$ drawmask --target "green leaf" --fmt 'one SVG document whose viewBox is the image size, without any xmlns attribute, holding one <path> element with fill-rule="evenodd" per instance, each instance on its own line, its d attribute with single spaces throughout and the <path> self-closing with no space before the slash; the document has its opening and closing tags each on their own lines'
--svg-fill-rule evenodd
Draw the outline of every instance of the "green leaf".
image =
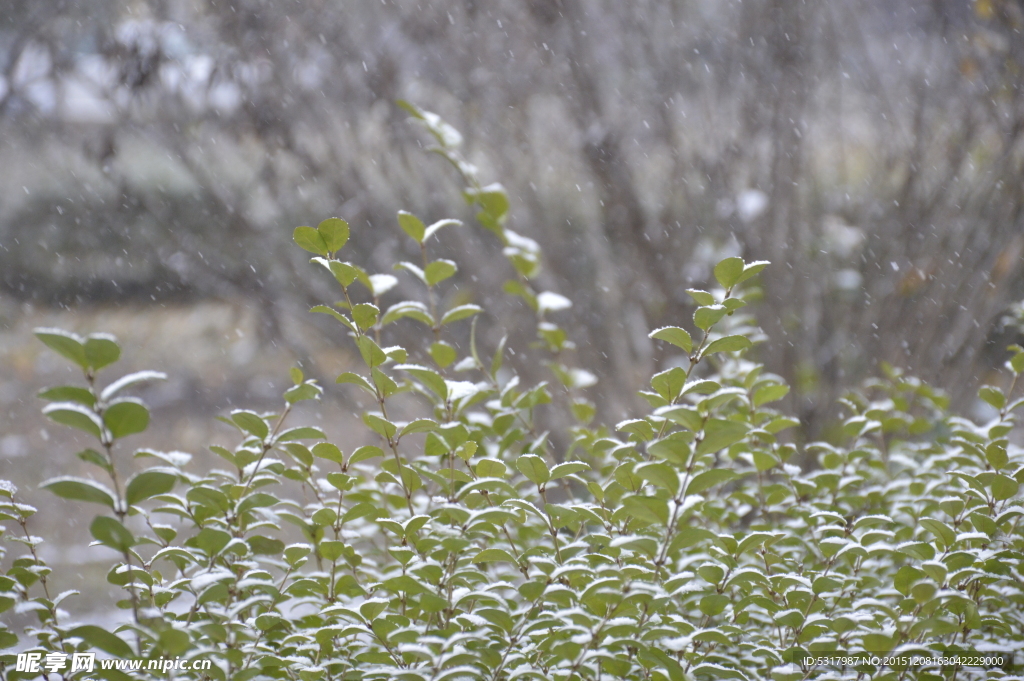
<svg viewBox="0 0 1024 681">
<path fill-rule="evenodd" d="M 428 284 L 432 286 L 453 276 L 457 271 L 457 264 L 451 260 L 439 259 L 428 264 L 424 271 L 424 276 Z"/>
<path fill-rule="evenodd" d="M 492 359 L 490 369 L 490 376 L 495 377 L 502 366 L 504 361 L 504 353 L 506 344 L 509 336 L 506 333 L 499 342 Z"/>
<path fill-rule="evenodd" d="M 437 114 L 433 114 L 422 109 L 416 105 L 406 100 L 400 99 L 395 101 L 397 105 L 408 113 L 419 122 L 426 122 L 428 113 L 439 119 L 441 118 Z M 368 618 L 370 619 L 377 616 L 376 614 Z"/>
<path fill-rule="evenodd" d="M 354 281 L 358 280 L 369 288 L 372 286 L 367 273 L 360 267 L 347 262 L 341 262 L 336 260 L 332 260 L 327 263 L 327 267 L 338 282 L 345 288 L 349 287 Z"/>
<path fill-rule="evenodd" d="M 723 419 L 709 419 L 704 426 L 704 437 L 698 445 L 696 451 L 698 455 L 713 453 L 730 446 L 744 438 L 748 430 L 745 423 Z"/>
<path fill-rule="evenodd" d="M 326 219 L 319 224 L 316 230 L 323 241 L 328 251 L 333 252 L 339 251 L 347 242 L 349 238 L 349 224 L 344 220 L 336 217 Z"/>
<path fill-rule="evenodd" d="M 405 317 L 408 317 L 416 320 L 431 328 L 435 325 L 435 321 L 426 306 L 422 303 L 415 301 L 402 301 L 391 306 L 385 313 L 381 321 L 381 325 L 387 325 Z"/>
<path fill-rule="evenodd" d="M 95 412 L 79 404 L 71 402 L 59 402 L 50 404 L 43 408 L 42 413 L 54 421 L 58 423 L 79 429 L 91 434 L 99 440 L 101 436 L 103 423 Z"/>
<path fill-rule="evenodd" d="M 376 396 L 374 397 L 387 398 L 399 392 L 407 389 L 407 386 L 399 387 L 398 383 L 388 375 L 378 368 L 373 368 L 371 371 L 371 377 L 373 384 L 376 388 L 376 393 L 369 391 Z M 390 357 L 392 348 L 387 348 L 383 351 Z"/>
<path fill-rule="evenodd" d="M 439 367 L 444 368 L 450 365 L 456 359 L 457 355 L 456 351 L 451 345 L 444 341 L 436 341 L 430 346 L 429 353 Z"/>
<path fill-rule="evenodd" d="M 495 183 L 479 189 L 469 189 L 465 190 L 467 201 L 478 203 L 483 211 L 499 224 L 510 208 L 507 192 L 501 184 Z"/>
<path fill-rule="evenodd" d="M 351 384 L 356 385 L 363 389 L 371 395 L 376 396 L 376 392 L 373 385 L 363 376 L 350 372 L 345 372 L 337 377 L 336 382 L 338 384 Z"/>
<path fill-rule="evenodd" d="M 228 544 L 231 540 L 231 535 L 227 532 L 209 527 L 204 527 L 185 544 L 198 548 L 208 556 L 214 556 L 222 551 Z"/>
<path fill-rule="evenodd" d="M 398 221 L 401 228 L 404 232 L 418 243 L 423 243 L 425 237 L 426 227 L 422 221 L 412 214 L 403 210 L 398 212 Z"/>
<path fill-rule="evenodd" d="M 281 616 L 273 613 L 264 613 L 257 616 L 254 623 L 257 629 L 261 631 L 269 631 L 282 622 L 285 621 Z"/>
<path fill-rule="evenodd" d="M 1008 346 L 1008 350 L 1014 353 L 1009 362 L 1010 369 L 1017 374 L 1024 373 L 1024 348 L 1017 344 Z"/>
<path fill-rule="evenodd" d="M 893 638 L 888 635 L 877 633 L 866 634 L 863 638 L 863 643 L 864 649 L 877 655 L 886 653 L 893 648 Z"/>
<path fill-rule="evenodd" d="M 280 556 L 286 546 L 280 540 L 259 535 L 251 535 L 246 540 L 254 554 L 269 556 Z"/>
<path fill-rule="evenodd" d="M 109 472 L 110 470 L 110 464 L 109 459 L 106 454 L 103 454 L 91 448 L 88 448 L 77 453 L 76 456 L 83 461 L 93 464 Z M 136 452 L 136 456 L 140 455 Z"/>
<path fill-rule="evenodd" d="M 367 303 L 361 303 L 356 305 L 352 309 L 352 317 L 361 330 L 365 331 L 372 328 L 376 322 L 379 314 L 379 309 L 374 305 Z"/>
<path fill-rule="evenodd" d="M 657 660 L 656 664 L 659 664 L 667 670 L 669 681 L 687 681 L 688 677 L 685 671 L 679 663 L 667 653 L 656 648 L 657 647 L 649 646 L 643 651 L 642 656 L 645 662 L 645 666 L 649 666 L 651 660 Z M 660 676 L 664 679 L 664 674 Z"/>
<path fill-rule="evenodd" d="M 289 404 L 293 404 L 302 401 L 314 399 L 318 399 L 322 393 L 322 389 L 314 383 L 310 381 L 296 385 L 289 389 L 284 394 L 284 398 Z"/>
<path fill-rule="evenodd" d="M 748 338 L 738 335 L 733 335 L 720 338 L 712 342 L 706 347 L 701 356 L 704 357 L 719 352 L 734 352 L 748 349 L 752 347 L 752 343 Z"/>
<path fill-rule="evenodd" d="M 683 426 L 689 430 L 694 431 L 699 431 L 703 425 L 703 418 L 697 410 L 686 406 L 668 406 L 657 409 L 655 413 Z"/>
<path fill-rule="evenodd" d="M 290 442 L 307 439 L 325 440 L 326 436 L 322 430 L 318 428 L 309 426 L 288 429 L 278 434 L 275 438 L 275 442 Z"/>
<path fill-rule="evenodd" d="M 950 527 L 941 521 L 930 518 L 924 518 L 918 521 L 920 525 L 937 537 L 942 543 L 944 548 L 952 547 L 956 540 L 956 532 Z"/>
<path fill-rule="evenodd" d="M 506 550 L 495 548 L 485 549 L 477 553 L 472 562 L 476 563 L 499 562 L 505 562 L 517 564 L 515 558 Z"/>
<path fill-rule="evenodd" d="M 671 496 L 675 497 L 679 490 L 679 478 L 674 468 L 665 463 L 657 462 L 649 462 L 636 467 L 635 474 L 659 487 L 668 490 Z"/>
<path fill-rule="evenodd" d="M 217 511 L 227 511 L 230 506 L 230 503 L 226 495 L 221 490 L 199 484 L 197 484 L 187 491 L 186 498 L 190 501 Z"/>
<path fill-rule="evenodd" d="M 424 234 L 423 241 L 425 241 L 444 227 L 449 226 L 460 226 L 463 224 L 460 220 L 454 219 L 442 219 L 428 226 Z"/>
<path fill-rule="evenodd" d="M 442 377 L 436 371 L 418 365 L 406 364 L 402 364 L 394 368 L 405 371 L 412 375 L 426 387 L 437 395 L 442 401 L 446 401 L 448 397 L 448 390 L 447 385 Z"/>
<path fill-rule="evenodd" d="M 137 474 L 130 479 L 125 490 L 125 500 L 131 506 L 141 501 L 157 495 L 168 493 L 173 489 L 177 481 L 177 476 L 167 472 L 156 470 L 147 470 Z"/>
<path fill-rule="evenodd" d="M 587 470 L 591 470 L 588 464 L 578 461 L 571 461 L 558 464 L 551 468 L 550 479 L 555 480 Z"/>
<path fill-rule="evenodd" d="M 914 586 L 911 590 L 911 594 L 915 601 L 920 604 L 923 604 L 931 600 L 935 595 L 938 589 L 935 584 L 928 582 L 923 582 Z"/>
<path fill-rule="evenodd" d="M 67 499 L 102 504 L 114 510 L 115 504 L 113 492 L 102 484 L 86 479 L 65 476 L 48 480 L 42 483 L 41 487 L 49 490 L 58 496 Z"/>
<path fill-rule="evenodd" d="M 117 361 L 120 356 L 121 350 L 114 337 L 108 334 L 90 334 L 86 339 L 84 345 L 85 356 L 88 366 L 95 370 L 101 369 Z"/>
<path fill-rule="evenodd" d="M 730 257 L 721 261 L 715 266 L 714 271 L 715 278 L 723 288 L 729 290 L 739 282 L 744 270 L 744 263 L 742 259 L 738 257 Z"/>
<path fill-rule="evenodd" d="M 504 462 L 495 459 L 487 458 L 483 458 L 476 464 L 475 471 L 477 476 L 481 478 L 504 478 L 506 474 L 507 468 Z"/>
<path fill-rule="evenodd" d="M 420 433 L 432 431 L 438 429 L 438 423 L 432 420 L 423 418 L 425 419 L 417 419 L 409 423 L 401 429 L 400 436 L 404 436 L 408 434 L 416 433 Z"/>
<path fill-rule="evenodd" d="M 770 433 L 774 434 L 792 427 L 798 426 L 801 423 L 795 419 L 787 417 L 777 417 L 764 426 L 764 429 Z"/>
<path fill-rule="evenodd" d="M 596 414 L 596 405 L 592 402 L 583 398 L 576 398 L 571 403 L 570 407 L 573 414 L 577 421 L 582 425 L 587 425 L 592 421 Z"/>
<path fill-rule="evenodd" d="M 694 677 L 699 678 L 710 676 L 719 679 L 739 679 L 739 681 L 745 681 L 749 677 L 738 670 L 709 663 L 702 663 L 692 669 L 691 673 Z"/>
<path fill-rule="evenodd" d="M 476 452 L 478 448 L 477 442 L 470 440 L 458 446 L 455 453 L 461 460 L 468 462 Z"/>
<path fill-rule="evenodd" d="M 755 409 L 765 404 L 781 399 L 787 395 L 790 390 L 789 386 L 784 384 L 777 385 L 767 385 L 759 387 L 753 394 L 753 402 Z"/>
<path fill-rule="evenodd" d="M 131 647 L 124 641 L 114 634 L 94 625 L 83 625 L 66 632 L 68 637 L 84 639 L 92 647 L 103 651 L 117 658 L 125 659 L 132 658 L 135 654 Z"/>
<path fill-rule="evenodd" d="M 628 514 L 642 521 L 649 523 L 667 524 L 669 515 L 667 502 L 663 499 L 637 495 L 630 495 L 622 499 L 622 506 Z"/>
<path fill-rule="evenodd" d="M 924 573 L 919 569 L 910 565 L 903 565 L 897 572 L 893 579 L 893 585 L 898 591 L 904 595 L 909 595 L 910 589 L 912 585 L 924 577 Z"/>
<path fill-rule="evenodd" d="M 134 398 L 122 398 L 108 406 L 103 415 L 104 422 L 113 437 L 117 439 L 144 431 L 148 427 L 150 416 L 149 411 L 141 401 Z"/>
<path fill-rule="evenodd" d="M 374 431 L 390 441 L 397 432 L 397 426 L 389 421 L 376 414 L 367 412 L 362 415 L 364 423 Z"/>
<path fill-rule="evenodd" d="M 537 297 L 532 289 L 519 281 L 514 279 L 509 279 L 503 285 L 503 291 L 507 294 L 520 297 L 536 312 L 539 308 Z"/>
<path fill-rule="evenodd" d="M 277 497 L 263 493 L 252 493 L 244 495 L 236 507 L 236 513 L 241 514 L 257 508 L 265 508 L 273 506 L 278 502 Z"/>
<path fill-rule="evenodd" d="M 57 328 L 35 328 L 34 332 L 35 336 L 48 347 L 84 369 L 88 367 L 84 344 L 84 339 L 77 335 Z"/>
<path fill-rule="evenodd" d="M 408 575 L 401 575 L 384 581 L 381 586 L 386 589 L 398 593 L 403 593 L 413 595 L 417 595 L 429 592 L 419 581 Z"/>
<path fill-rule="evenodd" d="M 680 327 L 662 327 L 650 333 L 648 337 L 671 343 L 688 353 L 692 352 L 692 339 L 689 333 Z"/>
<path fill-rule="evenodd" d="M 261 439 L 266 438 L 269 433 L 269 427 L 264 419 L 254 412 L 246 410 L 233 410 L 230 415 L 231 420 L 241 429 Z"/>
<path fill-rule="evenodd" d="M 742 539 L 733 553 L 737 556 L 752 548 L 760 546 L 770 539 L 778 536 L 768 532 L 759 531 L 751 533 Z"/>
<path fill-rule="evenodd" d="M 705 306 L 714 305 L 716 302 L 713 295 L 706 291 L 694 289 L 687 289 L 686 292 L 699 306 Z"/>
<path fill-rule="evenodd" d="M 368 336 L 364 335 L 359 337 L 357 342 L 360 353 L 364 361 L 369 368 L 373 368 L 381 365 L 387 360 L 387 356 L 373 340 Z"/>
<path fill-rule="evenodd" d="M 696 393 L 699 394 L 712 394 L 720 390 L 723 387 L 718 382 L 711 380 L 702 379 L 688 382 L 684 387 L 682 394 Z"/>
<path fill-rule="evenodd" d="M 320 555 L 326 560 L 330 562 L 336 562 L 343 554 L 345 545 L 342 541 L 329 540 L 325 540 L 320 542 L 318 547 Z"/>
<path fill-rule="evenodd" d="M 615 427 L 617 431 L 629 433 L 644 441 L 652 439 L 655 434 L 655 430 L 651 423 L 645 419 L 631 419 L 617 423 Z"/>
<path fill-rule="evenodd" d="M 283 554 L 286 562 L 290 565 L 294 566 L 299 565 L 302 560 L 311 553 L 311 547 L 306 544 L 293 544 L 285 547 Z"/>
<path fill-rule="evenodd" d="M 318 305 L 311 308 L 310 312 L 330 315 L 340 322 L 352 331 L 356 331 L 356 328 L 352 321 L 345 315 L 330 307 L 325 305 Z"/>
<path fill-rule="evenodd" d="M 312 452 L 314 456 L 340 464 L 344 464 L 344 457 L 343 453 L 336 445 L 326 442 L 320 442 L 312 447 Z"/>
<path fill-rule="evenodd" d="M 168 657 L 173 657 L 181 655 L 191 647 L 191 637 L 187 632 L 180 629 L 168 628 L 160 632 L 159 637 L 159 643 L 161 651 Z"/>
<path fill-rule="evenodd" d="M 465 304 L 453 308 L 447 311 L 442 317 L 440 324 L 444 325 L 467 318 L 484 311 L 482 307 L 472 304 Z"/>
<path fill-rule="evenodd" d="M 687 466 L 692 450 L 691 444 L 692 434 L 678 431 L 660 440 L 648 443 L 647 451 L 650 455 L 680 466 Z"/>
<path fill-rule="evenodd" d="M 1002 474 L 998 474 L 992 477 L 990 484 L 994 500 L 1001 501 L 1012 498 L 1017 494 L 1019 487 L 1019 483 L 1011 477 Z"/>
<path fill-rule="evenodd" d="M 747 301 L 737 298 L 728 298 L 722 301 L 722 305 L 727 309 L 727 314 L 731 314 L 747 305 Z"/>
<path fill-rule="evenodd" d="M 995 470 L 1003 469 L 1007 465 L 1009 461 L 1006 448 L 995 443 L 990 443 L 985 450 L 986 459 Z"/>
<path fill-rule="evenodd" d="M 90 532 L 97 541 L 104 545 L 122 552 L 128 551 L 137 542 L 131 533 L 116 519 L 106 516 L 97 516 L 90 526 Z"/>
<path fill-rule="evenodd" d="M 126 388 L 141 383 L 156 380 L 166 380 L 167 375 L 162 372 L 143 370 L 126 375 L 114 381 L 105 387 L 100 394 L 100 400 L 108 401 L 117 393 Z"/>
<path fill-rule="evenodd" d="M 736 283 L 741 283 L 751 278 L 763 270 L 771 262 L 767 261 L 755 261 L 744 265 L 743 271 Z"/>
<path fill-rule="evenodd" d="M 365 600 L 359 607 L 359 611 L 367 621 L 371 621 L 377 618 L 383 612 L 387 609 L 389 602 L 387 599 L 379 598 L 374 598 Z"/>
<path fill-rule="evenodd" d="M 754 451 L 751 453 L 756 469 L 760 472 L 764 472 L 769 470 L 777 465 L 779 465 L 780 461 L 775 455 L 770 452 L 760 451 Z"/>
<path fill-rule="evenodd" d="M 699 608 L 702 613 L 708 616 L 715 616 L 722 613 L 730 603 L 730 598 L 723 594 L 712 594 L 702 598 L 699 604 Z"/>
<path fill-rule="evenodd" d="M 349 466 L 353 465 L 362 461 L 368 460 L 372 458 L 383 456 L 383 452 L 379 447 L 370 445 L 357 448 L 351 455 L 348 462 Z"/>
<path fill-rule="evenodd" d="M 925 561 L 933 559 L 935 555 L 935 551 L 931 544 L 924 542 L 906 542 L 897 546 L 897 551 Z"/>
<path fill-rule="evenodd" d="M 526 454 L 518 458 L 516 462 L 516 468 L 532 482 L 538 485 L 542 485 L 551 479 L 551 474 L 546 464 L 542 458 L 536 455 L 530 454 Z"/>
<path fill-rule="evenodd" d="M 728 469 L 711 469 L 694 476 L 688 485 L 686 491 L 687 494 L 699 494 L 712 487 L 738 477 L 736 473 Z"/>
<path fill-rule="evenodd" d="M 703 528 L 690 526 L 684 526 L 678 530 L 672 544 L 672 549 L 684 549 L 695 545 L 704 540 L 709 539 L 713 540 L 717 539 L 717 535 L 709 530 Z"/>
<path fill-rule="evenodd" d="M 96 399 L 92 392 L 86 388 L 75 386 L 59 386 L 44 390 L 36 395 L 40 398 L 52 402 L 75 402 L 91 408 L 95 405 Z"/>
<path fill-rule="evenodd" d="M 983 400 L 998 410 L 1000 410 L 1006 405 L 1006 399 L 1004 394 L 999 390 L 990 386 L 983 386 L 978 392 L 978 396 Z"/>
<path fill-rule="evenodd" d="M 329 250 L 323 237 L 318 230 L 308 226 L 299 226 L 293 232 L 293 241 L 300 247 L 309 252 L 322 256 L 328 256 Z"/>
<path fill-rule="evenodd" d="M 721 305 L 710 305 L 701 307 L 695 311 L 693 319 L 696 326 L 704 331 L 708 330 L 725 316 L 727 309 Z"/>
<path fill-rule="evenodd" d="M 671 401 L 675 400 L 679 395 L 686 381 L 687 375 L 685 371 L 679 367 L 672 367 L 672 368 L 654 375 L 651 380 L 651 384 L 657 393 L 666 400 Z"/>
<path fill-rule="evenodd" d="M 427 284 L 425 272 L 416 264 L 406 261 L 401 261 L 394 266 L 394 270 L 404 270 L 409 272 L 426 285 Z"/>
</svg>

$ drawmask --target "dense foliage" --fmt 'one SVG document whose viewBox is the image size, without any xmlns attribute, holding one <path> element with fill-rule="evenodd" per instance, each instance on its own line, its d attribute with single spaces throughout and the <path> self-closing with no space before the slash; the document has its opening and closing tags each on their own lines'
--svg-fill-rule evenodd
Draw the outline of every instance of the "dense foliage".
<svg viewBox="0 0 1024 681">
<path fill-rule="evenodd" d="M 783 434 L 799 424 L 773 407 L 789 388 L 746 356 L 764 337 L 741 312 L 746 292 L 767 263 L 728 258 L 714 268 L 718 289 L 689 291 L 696 305 L 691 324 L 657 329 L 650 336 L 679 352 L 643 393 L 649 412 L 611 426 L 598 423 L 585 392 L 598 378 L 570 361 L 573 343 L 555 320 L 570 300 L 534 286 L 542 257 L 537 243 L 507 228 L 508 196 L 500 185 L 484 185 L 458 150 L 459 134 L 432 114 L 410 107 L 463 178 L 479 223 L 495 235 L 514 273 L 504 288 L 536 311 L 538 344 L 517 350 L 550 367 L 552 382 L 524 386 L 507 365 L 504 342 L 485 357 L 476 343 L 477 304 L 445 304 L 457 263 L 430 257 L 431 238 L 438 230 L 462 228 L 454 219 L 427 225 L 410 213 L 399 212 L 398 225 L 419 247 L 423 261 L 396 266 L 423 283 L 422 300 L 387 300 L 397 278 L 368 272 L 342 258 L 350 227 L 337 217 L 294 230 L 295 243 L 314 254 L 315 276 L 333 275 L 343 299 L 312 310 L 335 317 L 365 367 L 338 377 L 339 389 L 360 391 L 371 406 L 361 414 L 380 446 L 332 445 L 318 428 L 288 423 L 295 403 L 318 399 L 324 389 L 296 368 L 278 414 L 236 410 L 223 420 L 239 432 L 234 448 L 211 446 L 223 467 L 196 473 L 184 452 L 130 451 L 130 436 L 147 428 L 150 411 L 129 390 L 163 375 L 144 371 L 104 382 L 121 349 L 111 336 L 39 329 L 39 340 L 83 369 L 85 385 L 61 386 L 42 392 L 49 418 L 92 435 L 99 444 L 77 455 L 97 468 L 97 479 L 62 477 L 43 484 L 53 493 L 103 508 L 89 526 L 93 539 L 121 555 L 107 579 L 124 588 L 125 623 L 114 630 L 66 622 L 58 592 L 32 533 L 34 509 L 20 502 L 14 485 L 0 485 L 5 540 L 18 546 L 0 577 L 0 608 L 33 612 L 39 622 L 21 636 L 0 624 L 2 680 L 39 676 L 15 671 L 15 650 L 94 651 L 117 657 L 212 658 L 208 672 L 175 671 L 177 678 L 248 679 L 641 679 L 679 681 L 690 678 L 1011 678 L 1006 670 L 964 666 L 809 664 L 804 655 L 826 651 L 900 655 L 956 649 L 1011 652 L 1024 646 L 1024 534 L 1020 493 L 1024 456 L 1007 440 L 1014 425 L 1014 386 L 1024 367 L 1024 350 L 1015 348 L 1007 390 L 985 387 L 980 394 L 996 415 L 984 425 L 948 414 L 944 396 L 893 369 L 845 399 L 844 441 L 796 447 Z M 537 427 L 539 411 L 562 408 L 572 419 L 563 452 Z M 420 325 L 422 342 L 417 348 L 386 344 L 393 324 Z M 471 324 L 470 341 L 458 349 L 452 327 Z M 102 670 L 104 678 L 128 678 L 122 671 Z M 419 413 L 399 419 L 415 403 Z"/>
</svg>

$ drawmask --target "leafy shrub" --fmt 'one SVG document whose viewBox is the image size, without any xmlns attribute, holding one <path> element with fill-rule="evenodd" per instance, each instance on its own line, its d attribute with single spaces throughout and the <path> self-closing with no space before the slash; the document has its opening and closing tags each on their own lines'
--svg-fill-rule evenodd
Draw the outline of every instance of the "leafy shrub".
<svg viewBox="0 0 1024 681">
<path fill-rule="evenodd" d="M 313 308 L 338 320 L 366 367 L 336 379 L 372 402 L 361 418 L 381 444 L 344 451 L 315 427 L 289 424 L 294 404 L 319 398 L 323 388 L 294 368 L 278 414 L 236 410 L 223 420 L 239 433 L 236 447 L 209 447 L 225 464 L 204 474 L 191 470 L 187 454 L 135 451 L 143 468 L 129 477 L 127 438 L 147 428 L 150 412 L 129 390 L 162 374 L 141 371 L 103 385 L 99 377 L 121 354 L 114 338 L 39 329 L 39 340 L 83 369 L 85 384 L 45 390 L 47 417 L 92 435 L 99 445 L 77 455 L 98 468 L 98 479 L 58 478 L 43 484 L 56 495 L 102 507 L 89 527 L 94 540 L 120 554 L 107 579 L 124 590 L 125 623 L 115 630 L 66 623 L 55 588 L 31 530 L 33 509 L 19 502 L 13 485 L 0 486 L 0 514 L 13 524 L 4 537 L 24 547 L 0 578 L 0 608 L 33 611 L 39 622 L 21 638 L 0 626 L 4 680 L 35 676 L 15 671 L 13 650 L 94 651 L 118 657 L 212 659 L 210 672 L 175 671 L 178 678 L 247 679 L 634 679 L 679 681 L 691 678 L 995 678 L 1008 674 L 1000 669 L 871 664 L 813 666 L 804 654 L 837 651 L 898 655 L 957 649 L 1012 651 L 1024 646 L 1021 503 L 1024 457 L 1008 440 L 1020 400 L 1010 395 L 1024 365 L 1020 347 L 1007 365 L 1014 380 L 1006 391 L 986 386 L 980 395 L 998 414 L 987 424 L 948 415 L 944 396 L 894 370 L 845 399 L 844 443 L 795 446 L 781 437 L 799 423 L 773 408 L 789 388 L 746 356 L 761 334 L 742 313 L 745 287 L 767 263 L 728 258 L 714 267 L 717 289 L 689 291 L 696 305 L 692 325 L 657 329 L 650 336 L 683 358 L 650 380 L 649 412 L 611 427 L 598 423 L 585 391 L 597 378 L 570 363 L 570 335 L 553 320 L 570 301 L 533 285 L 542 260 L 539 245 L 506 227 L 509 199 L 500 185 L 483 185 L 458 150 L 459 134 L 433 114 L 409 107 L 464 179 L 478 222 L 496 236 L 515 274 L 504 287 L 536 311 L 538 347 L 520 350 L 550 367 L 553 382 L 527 386 L 504 364 L 504 342 L 485 358 L 471 333 L 468 352 L 455 348 L 449 330 L 483 311 L 471 303 L 444 309 L 441 295 L 458 265 L 430 258 L 431 236 L 458 221 L 425 224 L 409 212 L 398 213 L 399 227 L 421 248 L 422 262 L 397 265 L 423 283 L 423 299 L 384 303 L 397 279 L 342 260 L 350 226 L 339 218 L 295 230 L 294 239 L 340 287 L 342 301 Z M 566 450 L 557 452 L 535 418 L 554 401 L 571 414 Z M 419 325 L 420 346 L 386 345 L 394 324 Z M 421 411 L 400 421 L 395 397 L 412 393 Z M 128 678 L 122 671 L 101 670 L 103 678 Z"/>
</svg>

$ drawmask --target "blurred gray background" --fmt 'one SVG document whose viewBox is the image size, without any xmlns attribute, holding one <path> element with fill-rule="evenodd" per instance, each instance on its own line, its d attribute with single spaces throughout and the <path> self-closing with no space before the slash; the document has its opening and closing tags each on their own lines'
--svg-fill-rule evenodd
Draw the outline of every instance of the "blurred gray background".
<svg viewBox="0 0 1024 681">
<path fill-rule="evenodd" d="M 685 288 L 708 285 L 711 264 L 729 254 L 770 261 L 756 315 L 770 339 L 755 354 L 794 385 L 787 407 L 804 419 L 806 439 L 829 434 L 836 397 L 888 361 L 946 389 L 960 408 L 972 408 L 974 391 L 1005 360 L 1005 346 L 1020 339 L 1018 301 L 1024 297 L 1024 3 L 1020 0 L 446 0 L 282 1 L 261 0 L 1 0 L 0 27 L 0 471 L 29 487 L 56 473 L 77 472 L 73 437 L 39 418 L 36 389 L 73 377 L 63 361 L 44 353 L 30 335 L 37 324 L 116 333 L 126 344 L 125 368 L 161 368 L 172 378 L 144 394 L 154 407 L 155 427 L 137 443 L 202 454 L 208 441 L 230 435 L 209 417 L 234 405 L 271 409 L 295 361 L 327 383 L 354 361 L 336 324 L 304 311 L 337 295 L 289 239 L 293 228 L 337 214 L 354 226 L 349 257 L 380 273 L 415 252 L 395 224 L 398 208 L 431 220 L 462 217 L 468 227 L 445 231 L 433 253 L 460 261 L 456 295 L 490 305 L 480 336 L 491 348 L 507 329 L 521 345 L 534 335 L 529 310 L 499 291 L 509 272 L 491 235 L 474 227 L 451 168 L 423 149 L 429 139 L 394 102 L 404 98 L 444 116 L 465 135 L 464 150 L 487 182 L 504 182 L 513 202 L 510 227 L 542 244 L 547 256 L 540 286 L 575 300 L 564 318 L 579 348 L 577 362 L 602 376 L 591 396 L 612 423 L 636 406 L 635 393 L 666 359 L 646 336 L 655 327 L 686 322 L 692 310 Z M 354 405 L 332 385 L 324 425 L 344 439 Z M 419 294 L 402 273 L 401 293 Z"/>
</svg>

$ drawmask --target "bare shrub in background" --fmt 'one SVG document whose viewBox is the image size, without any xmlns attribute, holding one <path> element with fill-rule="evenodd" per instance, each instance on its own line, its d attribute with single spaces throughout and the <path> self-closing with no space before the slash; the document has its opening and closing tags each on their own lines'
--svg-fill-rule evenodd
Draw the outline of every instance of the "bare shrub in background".
<svg viewBox="0 0 1024 681">
<path fill-rule="evenodd" d="M 603 392 L 601 409 L 620 415 L 661 358 L 645 333 L 689 308 L 685 289 L 709 280 L 711 263 L 732 253 L 776 262 L 764 281 L 767 330 L 779 342 L 764 350 L 767 365 L 793 381 L 795 405 L 814 432 L 822 429 L 833 397 L 880 358 L 928 376 L 964 402 L 978 376 L 1002 361 L 1008 333 L 998 322 L 1009 302 L 1021 296 L 1024 101 L 1019 78 L 1024 59 L 1021 4 L 1015 0 L 807 3 L 761 0 L 741 2 L 395 2 L 290 6 L 248 0 L 229 5 L 176 2 L 38 3 L 10 0 L 0 21 L 0 244 L 4 295 L 46 302 L 254 297 L 261 302 L 266 338 L 285 339 L 301 356 L 307 331 L 287 334 L 290 299 L 314 300 L 314 285 L 294 286 L 298 262 L 278 226 L 336 212 L 375 227 L 356 236 L 354 248 L 381 265 L 392 262 L 405 246 L 375 235 L 399 202 L 432 217 L 466 214 L 459 197 L 443 182 L 413 180 L 426 168 L 393 101 L 403 97 L 435 107 L 464 131 L 466 155 L 488 176 L 504 178 L 524 233 L 542 243 L 558 266 L 543 274 L 550 289 L 573 292 L 580 350 L 594 365 L 607 361 L 617 389 Z M 441 247 L 462 256 L 468 287 L 493 283 L 478 236 L 442 235 Z M 514 305 L 494 308 L 512 326 L 526 311 Z"/>
</svg>

